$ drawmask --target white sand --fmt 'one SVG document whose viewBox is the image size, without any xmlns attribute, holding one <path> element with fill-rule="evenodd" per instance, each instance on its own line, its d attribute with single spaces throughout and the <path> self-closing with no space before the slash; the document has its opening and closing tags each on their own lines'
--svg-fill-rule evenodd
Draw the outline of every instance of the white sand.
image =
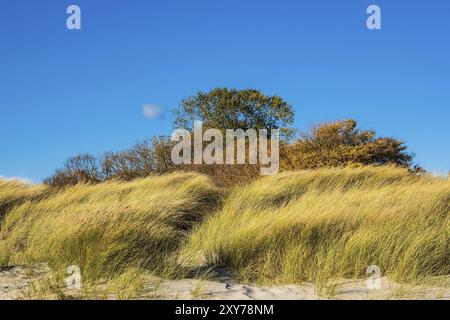
<svg viewBox="0 0 450 320">
<path fill-rule="evenodd" d="M 307 283 L 300 285 L 274 286 L 263 286 L 261 287 L 249 285 L 235 284 L 230 285 L 222 282 L 212 281 L 192 280 L 194 279 L 171 281 L 164 281 L 159 287 L 149 284 L 146 288 L 145 292 L 151 292 L 151 297 L 158 299 L 196 299 L 219 300 L 310 300 L 327 299 L 350 300 L 383 299 L 439 299 L 450 300 L 450 288 L 442 283 L 446 282 L 448 285 L 449 279 L 435 279 L 438 285 L 425 285 L 417 286 L 397 284 L 385 278 L 381 278 L 381 289 L 369 289 L 366 284 L 366 280 L 346 280 L 336 281 L 334 285 L 326 287 L 319 292 L 312 283 Z"/>
<path fill-rule="evenodd" d="M 12 300 L 22 298 L 26 296 L 33 282 L 43 279 L 50 271 L 47 265 L 41 264 L 35 264 L 35 265 L 4 267 L 0 266 L 0 300 Z"/>
<path fill-rule="evenodd" d="M 359 300 L 366 299 L 437 299 L 450 300 L 450 277 L 433 278 L 431 284 L 417 286 L 407 285 L 401 285 L 390 281 L 386 278 L 381 278 L 381 288 L 370 290 L 367 286 L 365 280 L 340 280 L 330 284 L 325 288 L 318 292 L 313 284 L 307 283 L 300 285 L 274 286 L 261 286 L 237 284 L 228 279 L 217 281 L 189 279 L 170 281 L 147 276 L 143 284 L 144 289 L 140 299 L 181 299 L 236 300 L 306 300 L 329 299 Z M 0 267 L 0 300 L 9 299 L 26 299 L 33 298 L 30 294 L 30 289 L 33 284 L 49 275 L 51 270 L 45 265 L 40 264 L 29 266 Z"/>
</svg>

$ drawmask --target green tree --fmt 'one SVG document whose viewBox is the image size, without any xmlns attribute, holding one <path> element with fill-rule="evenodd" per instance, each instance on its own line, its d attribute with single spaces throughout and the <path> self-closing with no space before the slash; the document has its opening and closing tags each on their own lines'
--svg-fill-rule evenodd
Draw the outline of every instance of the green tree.
<svg viewBox="0 0 450 320">
<path fill-rule="evenodd" d="M 202 121 L 205 128 L 228 129 L 241 129 L 245 130 L 250 129 L 280 129 L 281 138 L 288 139 L 292 133 L 292 125 L 294 116 L 291 105 L 290 105 L 280 97 L 276 95 L 270 96 L 264 94 L 260 91 L 253 89 L 248 89 L 242 90 L 223 88 L 217 88 L 207 92 L 200 92 L 196 95 L 183 100 L 178 109 L 175 110 L 177 117 L 174 124 L 176 128 L 184 128 L 192 131 L 194 121 Z"/>
</svg>

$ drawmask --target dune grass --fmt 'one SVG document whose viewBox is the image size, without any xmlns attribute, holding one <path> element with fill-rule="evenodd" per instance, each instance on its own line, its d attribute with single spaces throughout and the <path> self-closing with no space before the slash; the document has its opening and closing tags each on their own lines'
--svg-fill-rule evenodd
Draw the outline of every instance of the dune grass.
<svg viewBox="0 0 450 320">
<path fill-rule="evenodd" d="M 171 258 L 194 224 L 202 220 L 204 216 L 215 209 L 220 194 L 206 177 L 195 174 L 178 173 L 165 176 L 148 178 L 131 182 L 110 182 L 94 185 L 81 184 L 65 189 L 38 201 L 29 201 L 13 208 L 6 216 L 0 232 L 0 264 L 10 264 L 44 262 L 58 270 L 63 270 L 70 265 L 78 265 L 83 272 L 84 278 L 95 279 L 106 278 L 117 275 L 130 268 L 136 268 L 166 273 Z"/>
<path fill-rule="evenodd" d="M 272 284 L 292 284 L 310 281 L 320 284 L 332 279 L 366 277 L 366 267 L 377 264 L 384 275 L 399 281 L 408 282 L 430 277 L 450 274 L 450 179 L 411 175 L 405 170 L 392 167 L 363 167 L 359 168 L 329 169 L 282 173 L 275 176 L 262 178 L 248 186 L 236 187 L 226 192 L 217 189 L 207 177 L 192 173 L 175 173 L 127 182 L 112 181 L 94 185 L 81 184 L 58 191 L 41 186 L 27 186 L 16 182 L 0 181 L 0 206 L 9 207 L 0 228 L 0 265 L 38 263 L 47 263 L 64 278 L 67 265 L 79 265 L 86 281 L 107 280 L 122 293 L 126 287 L 140 287 L 141 272 L 149 272 L 169 278 L 186 276 L 189 268 L 222 266 L 235 274 L 238 281 Z"/>
<path fill-rule="evenodd" d="M 230 193 L 220 211 L 194 230 L 189 243 L 184 249 L 183 256 L 194 264 L 202 261 L 208 265 L 222 265 L 234 272 L 241 281 L 286 284 L 308 281 L 323 283 L 329 279 L 366 277 L 366 268 L 371 265 L 379 265 L 383 274 L 402 281 L 413 281 L 424 277 L 450 274 L 450 180 L 410 174 L 405 170 L 391 167 L 369 168 L 327 169 L 298 172 L 289 172 L 261 179 L 249 186 L 237 188 Z"/>
<path fill-rule="evenodd" d="M 5 180 L 0 178 L 0 225 L 2 220 L 2 219 L 6 214 L 8 210 L 17 205 L 23 201 L 28 200 L 28 201 L 39 198 L 49 191 L 49 188 L 43 185 L 31 185 L 23 182 L 19 180 Z"/>
</svg>

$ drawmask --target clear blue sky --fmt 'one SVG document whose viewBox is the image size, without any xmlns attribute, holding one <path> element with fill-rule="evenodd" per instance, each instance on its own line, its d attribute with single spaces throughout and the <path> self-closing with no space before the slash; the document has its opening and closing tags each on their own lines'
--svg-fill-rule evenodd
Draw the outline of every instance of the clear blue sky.
<svg viewBox="0 0 450 320">
<path fill-rule="evenodd" d="M 173 116 L 169 113 L 158 119 L 148 119 L 142 116 L 142 105 L 155 104 L 167 110 L 174 108 L 182 98 L 219 86 L 259 88 L 268 94 L 279 94 L 295 107 L 297 128 L 306 129 L 316 122 L 353 117 L 365 128 L 376 129 L 380 134 L 405 139 L 410 149 L 416 153 L 416 161 L 432 171 L 447 172 L 450 168 L 450 0 L 371 0 L 352 0 L 276 1 L 248 0 L 156 1 L 146 0 L 112 1 L 100 0 L 10 1 L 0 0 L 0 175 L 25 177 L 37 182 L 47 176 L 69 156 L 81 152 L 99 153 L 127 148 L 138 139 L 171 133 Z M 66 27 L 66 9 L 69 4 L 78 4 L 82 11 L 82 31 L 69 31 Z M 369 31 L 366 27 L 366 8 L 371 4 L 378 4 L 382 10 L 382 31 Z"/>
</svg>

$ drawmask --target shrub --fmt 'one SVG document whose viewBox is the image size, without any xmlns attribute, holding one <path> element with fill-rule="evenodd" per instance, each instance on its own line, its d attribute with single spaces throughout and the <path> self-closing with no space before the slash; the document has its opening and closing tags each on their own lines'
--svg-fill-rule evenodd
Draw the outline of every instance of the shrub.
<svg viewBox="0 0 450 320">
<path fill-rule="evenodd" d="M 93 156 L 89 154 L 81 154 L 76 156 L 69 158 L 61 169 L 57 169 L 54 174 L 50 177 L 45 179 L 44 183 L 54 187 L 62 187 L 70 185 L 74 185 L 81 182 L 86 183 L 96 183 L 101 181 L 101 177 L 98 166 L 97 159 Z"/>
<path fill-rule="evenodd" d="M 354 119 L 321 124 L 314 127 L 310 133 L 304 134 L 295 142 L 285 148 L 285 156 L 282 161 L 284 169 L 311 169 L 325 167 L 330 167 L 343 166 L 351 164 L 355 165 L 381 165 L 394 164 L 403 167 L 412 167 L 412 163 L 413 155 L 407 152 L 407 148 L 403 141 L 388 137 L 377 137 L 375 131 L 357 129 L 357 123 Z"/>
<path fill-rule="evenodd" d="M 147 177 L 154 174 L 168 173 L 174 171 L 173 165 L 170 158 L 171 144 L 170 140 L 166 137 L 154 137 L 151 141 L 147 140 L 139 141 L 128 150 L 117 152 L 108 152 L 104 154 L 98 159 L 93 156 L 88 154 L 84 154 L 69 158 L 65 163 L 62 169 L 57 169 L 52 176 L 44 180 L 44 183 L 56 187 L 62 187 L 74 185 L 80 183 L 97 183 L 112 179 L 116 179 L 128 181 L 139 178 Z"/>
</svg>

